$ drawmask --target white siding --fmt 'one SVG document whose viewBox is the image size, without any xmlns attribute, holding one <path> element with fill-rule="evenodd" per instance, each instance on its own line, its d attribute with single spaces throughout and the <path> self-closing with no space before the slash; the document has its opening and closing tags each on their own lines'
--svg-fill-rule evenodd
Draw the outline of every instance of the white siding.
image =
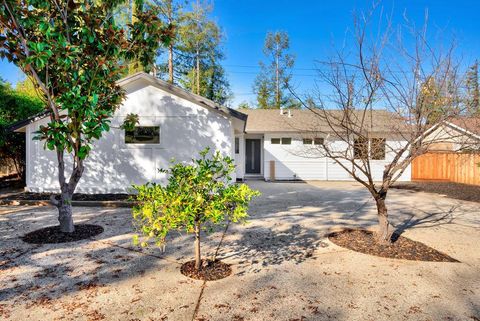
<svg viewBox="0 0 480 321">
<path fill-rule="evenodd" d="M 214 150 L 219 150 L 226 155 L 233 156 L 234 131 L 230 120 L 224 116 L 168 93 L 140 79 L 126 86 L 127 98 L 112 119 L 112 129 L 96 142 L 91 154 L 85 163 L 85 171 L 77 188 L 77 192 L 90 193 L 101 192 L 106 193 L 125 192 L 134 184 L 140 184 L 150 181 L 161 182 L 165 179 L 164 174 L 159 173 L 157 169 L 167 167 L 172 158 L 178 161 L 188 161 L 197 156 L 199 151 L 209 146 Z M 58 187 L 55 152 L 43 149 L 43 142 L 27 140 L 27 189 L 34 192 L 57 191 Z M 131 112 L 139 115 L 140 126 L 160 126 L 160 145 L 150 144 L 136 145 L 124 143 L 124 131 L 118 128 L 123 122 L 125 116 Z M 27 137 L 33 137 L 32 132 L 38 129 L 38 125 L 47 121 L 42 120 L 27 126 Z M 71 168 L 70 158 L 66 168 Z"/>
<path fill-rule="evenodd" d="M 236 168 L 236 178 L 241 179 L 245 178 L 244 177 L 245 169 L 245 143 L 244 136 L 243 134 L 239 134 L 235 136 L 239 139 L 239 153 L 234 156 Z"/>
<path fill-rule="evenodd" d="M 264 176 L 266 180 L 270 179 L 270 161 L 275 161 L 275 178 L 279 180 L 290 180 L 294 179 L 311 180 L 353 180 L 346 170 L 339 165 L 336 161 L 325 157 L 316 150 L 317 146 L 303 145 L 303 141 L 301 136 L 297 134 L 287 133 L 279 133 L 277 134 L 265 134 L 264 145 Z M 386 160 L 371 160 L 372 171 L 374 179 L 378 181 L 382 179 L 383 171 L 386 164 L 393 159 L 394 153 L 387 147 L 402 146 L 406 142 L 393 140 L 387 138 Z M 292 145 L 271 144 L 271 138 L 281 138 L 284 137 L 292 137 Z M 345 150 L 349 147 L 345 142 L 339 141 L 334 141 L 329 143 L 331 148 L 337 150 Z M 409 181 L 411 176 L 410 169 L 410 165 L 399 179 L 403 181 Z M 343 163 L 348 167 L 348 162 Z"/>
</svg>

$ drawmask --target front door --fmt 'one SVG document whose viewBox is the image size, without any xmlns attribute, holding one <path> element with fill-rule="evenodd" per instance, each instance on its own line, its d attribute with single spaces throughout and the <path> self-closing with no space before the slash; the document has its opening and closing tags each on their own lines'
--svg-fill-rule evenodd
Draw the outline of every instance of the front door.
<svg viewBox="0 0 480 321">
<path fill-rule="evenodd" d="M 246 161 L 245 172 L 248 174 L 261 174 L 261 139 L 246 139 Z"/>
</svg>

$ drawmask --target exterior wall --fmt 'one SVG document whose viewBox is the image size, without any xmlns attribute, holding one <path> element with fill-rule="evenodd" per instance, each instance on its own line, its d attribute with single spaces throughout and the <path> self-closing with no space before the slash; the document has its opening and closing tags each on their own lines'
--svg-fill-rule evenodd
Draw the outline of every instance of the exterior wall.
<svg viewBox="0 0 480 321">
<path fill-rule="evenodd" d="M 76 191 L 83 193 L 115 193 L 128 191 L 132 184 L 142 184 L 148 181 L 157 182 L 165 182 L 165 175 L 158 172 L 158 168 L 166 168 L 173 157 L 177 161 L 188 161 L 197 156 L 199 151 L 210 145 L 213 150 L 220 150 L 223 154 L 234 157 L 234 130 L 231 120 L 224 116 L 168 93 L 151 85 L 146 80 L 138 80 L 126 86 L 127 98 L 112 119 L 112 129 L 96 142 L 91 154 L 85 163 L 85 170 Z M 34 192 L 59 191 L 57 175 L 55 152 L 43 149 L 43 142 L 32 141 L 33 133 L 45 120 L 41 120 L 27 126 L 27 161 L 27 189 Z M 118 129 L 128 113 L 134 113 L 139 115 L 140 126 L 160 126 L 160 144 L 124 144 L 124 130 Z M 71 160 L 68 156 L 67 169 L 71 167 Z"/>
<path fill-rule="evenodd" d="M 297 134 L 293 135 L 290 133 L 279 133 L 277 134 L 265 134 L 264 143 L 264 176 L 266 180 L 270 179 L 270 161 L 275 161 L 275 178 L 279 180 L 291 180 L 295 179 L 310 180 L 354 180 L 342 167 L 333 160 L 323 156 L 314 146 L 303 145 L 302 137 Z M 394 153 L 388 147 L 394 148 L 398 148 L 406 143 L 399 140 L 387 139 L 387 148 L 385 160 L 371 160 L 371 165 L 373 169 L 374 180 L 381 181 L 384 168 L 394 157 Z M 271 144 L 270 138 L 281 138 L 284 137 L 292 137 L 292 145 Z M 339 141 L 333 141 L 330 145 L 332 149 L 340 150 L 344 150 L 349 147 L 345 142 Z M 402 181 L 410 181 L 411 173 L 410 165 L 398 180 Z"/>
<path fill-rule="evenodd" d="M 236 153 L 234 157 L 235 162 L 236 166 L 236 178 L 238 179 L 242 179 L 244 178 L 245 168 L 245 145 L 244 134 L 238 134 L 234 136 L 239 139 L 239 153 Z"/>
</svg>

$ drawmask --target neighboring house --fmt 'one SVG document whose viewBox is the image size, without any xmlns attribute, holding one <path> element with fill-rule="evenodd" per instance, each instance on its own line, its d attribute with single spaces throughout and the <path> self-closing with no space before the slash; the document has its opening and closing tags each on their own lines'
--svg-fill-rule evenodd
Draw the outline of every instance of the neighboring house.
<svg viewBox="0 0 480 321">
<path fill-rule="evenodd" d="M 209 100 L 178 88 L 144 73 L 138 73 L 118 81 L 126 92 L 126 99 L 113 116 L 110 130 L 97 142 L 85 164 L 85 170 L 77 188 L 77 192 L 90 193 L 115 193 L 128 191 L 132 184 L 142 184 L 148 181 L 161 182 L 164 178 L 164 174 L 159 172 L 158 168 L 166 168 L 173 157 L 178 161 L 188 161 L 197 156 L 201 150 L 208 146 L 232 157 L 234 153 L 233 147 L 235 134 L 244 132 L 246 115 L 232 109 L 221 107 Z M 26 133 L 26 189 L 33 192 L 58 191 L 57 164 L 55 152 L 44 149 L 43 142 L 31 139 L 39 126 L 48 122 L 49 118 L 44 113 L 19 123 L 12 129 Z M 136 113 L 139 117 L 139 124 L 133 133 L 119 129 L 128 113 Z M 70 168 L 68 163 L 65 168 Z"/>
<path fill-rule="evenodd" d="M 95 145 L 90 156 L 86 161 L 84 174 L 77 188 L 77 192 L 90 193 L 115 193 L 128 191 L 132 184 L 142 184 L 148 181 L 163 182 L 166 176 L 157 169 L 167 167 L 172 157 L 177 161 L 189 161 L 207 146 L 235 158 L 237 179 L 294 180 L 353 180 L 345 170 L 332 159 L 325 157 L 321 152 L 321 143 L 329 144 L 333 149 L 347 151 L 349 147 L 332 133 L 328 125 L 308 110 L 235 110 L 219 106 L 209 100 L 181 89 L 144 73 L 138 73 L 118 81 L 126 92 L 126 99 L 112 118 L 112 128 Z M 35 131 L 49 120 L 48 114 L 43 113 L 14 125 L 15 130 L 26 133 L 26 189 L 33 192 L 58 191 L 56 166 L 57 162 L 55 152 L 44 149 L 41 141 L 32 140 Z M 395 156 L 394 150 L 407 144 L 401 133 L 406 124 L 385 111 L 374 110 L 366 121 L 370 124 L 371 140 L 384 146 L 370 159 L 374 180 L 381 180 L 385 165 Z M 119 128 L 129 113 L 138 114 L 140 123 L 132 133 Z M 399 180 L 410 181 L 411 171 L 409 166 Z M 448 123 L 448 127 L 464 134 L 458 125 Z"/>
<path fill-rule="evenodd" d="M 480 117 L 455 117 L 446 121 L 432 132 L 428 137 L 434 141 L 428 147 L 428 151 L 439 152 L 459 152 L 480 151 Z"/>
</svg>

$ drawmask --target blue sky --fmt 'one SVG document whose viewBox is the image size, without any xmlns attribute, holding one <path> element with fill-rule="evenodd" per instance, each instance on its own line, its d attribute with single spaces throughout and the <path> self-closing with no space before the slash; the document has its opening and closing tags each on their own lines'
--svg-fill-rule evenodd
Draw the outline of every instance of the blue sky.
<svg viewBox="0 0 480 321">
<path fill-rule="evenodd" d="M 326 59 L 332 51 L 332 44 L 342 45 L 347 31 L 352 25 L 352 16 L 354 11 L 360 11 L 370 9 L 372 1 L 338 0 L 334 1 L 250 0 L 216 0 L 212 15 L 223 29 L 226 37 L 224 46 L 226 57 L 224 64 L 234 95 L 234 106 L 243 101 L 254 101 L 255 97 L 252 93 L 252 84 L 258 70 L 258 62 L 263 59 L 262 47 L 266 32 L 280 30 L 288 32 L 291 43 L 291 53 L 296 55 L 296 62 L 293 74 L 293 81 L 299 92 L 308 92 L 314 87 L 315 71 L 310 69 L 315 68 L 315 61 Z M 426 8 L 429 13 L 429 29 L 442 28 L 455 35 L 462 58 L 468 64 L 480 57 L 480 2 L 473 0 L 446 1 L 404 0 L 391 1 L 386 0 L 381 3 L 386 12 L 393 12 L 396 22 L 401 23 L 403 12 L 413 21 L 421 25 Z M 0 61 L 0 76 L 14 83 L 23 76 L 16 68 L 5 61 Z"/>
</svg>

